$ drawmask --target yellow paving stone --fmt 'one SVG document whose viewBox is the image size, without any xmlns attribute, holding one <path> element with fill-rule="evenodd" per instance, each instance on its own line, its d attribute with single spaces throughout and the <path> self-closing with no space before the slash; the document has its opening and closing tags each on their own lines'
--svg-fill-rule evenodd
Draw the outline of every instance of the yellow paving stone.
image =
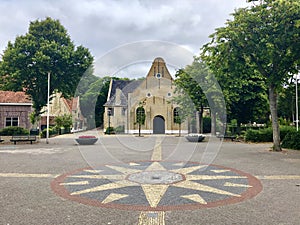
<svg viewBox="0 0 300 225">
<path fill-rule="evenodd" d="M 191 200 L 195 202 L 197 202 L 201 204 L 207 204 L 207 203 L 200 195 L 196 194 L 191 194 L 193 195 L 185 195 L 181 196 L 181 197 Z"/>
<path fill-rule="evenodd" d="M 186 174 L 193 172 L 202 168 L 206 167 L 206 165 L 200 165 L 196 166 L 184 168 L 175 169 L 173 170 L 169 170 L 172 172 Z"/>
<path fill-rule="evenodd" d="M 182 182 L 174 184 L 173 185 L 173 186 L 178 187 L 184 188 L 188 188 L 194 190 L 202 191 L 219 194 L 222 195 L 226 195 L 231 196 L 240 197 L 240 195 L 229 192 L 219 189 L 209 186 L 201 184 L 195 182 L 187 181 L 187 180 Z"/>
<path fill-rule="evenodd" d="M 144 212 L 141 212 L 138 221 L 138 225 L 165 225 L 165 212 L 161 211 L 157 212 L 148 211 Z"/>
<path fill-rule="evenodd" d="M 167 170 L 158 162 L 154 162 L 144 171 L 156 171 L 165 170 L 163 171 Z"/>
<path fill-rule="evenodd" d="M 4 177 L 21 178 L 54 178 L 60 175 L 48 174 L 33 174 L 17 173 L 0 173 L 0 177 Z"/>
<path fill-rule="evenodd" d="M 300 175 L 264 175 L 260 176 L 256 176 L 256 178 L 260 179 L 273 180 L 296 180 L 300 179 Z"/>
<path fill-rule="evenodd" d="M 141 185 L 147 199 L 151 207 L 157 207 L 157 206 L 161 199 L 164 195 L 169 186 L 170 185 L 158 185 L 144 184 L 142 185 Z"/>
<path fill-rule="evenodd" d="M 123 194 L 112 193 L 108 195 L 102 202 L 104 204 L 105 204 L 121 199 L 126 197 L 129 195 Z"/>
<path fill-rule="evenodd" d="M 90 183 L 87 181 L 79 181 L 75 182 L 71 182 L 65 183 L 60 183 L 60 185 L 87 185 Z"/>
<path fill-rule="evenodd" d="M 242 176 L 225 176 L 219 175 L 215 176 L 207 175 L 186 175 L 186 180 L 213 180 L 230 179 L 245 179 L 248 177 Z"/>
<path fill-rule="evenodd" d="M 151 159 L 151 160 L 156 161 L 161 161 L 162 159 L 162 152 L 161 141 L 161 137 L 158 137 L 156 141 L 156 142 L 153 152 Z"/>
<path fill-rule="evenodd" d="M 130 174 L 134 173 L 141 172 L 141 170 L 134 169 L 122 167 L 111 165 L 106 165 L 106 167 L 107 167 L 122 173 L 125 174 Z"/>
<path fill-rule="evenodd" d="M 131 166 L 140 166 L 140 164 L 131 162 L 131 163 L 128 164 Z"/>
<path fill-rule="evenodd" d="M 230 170 L 211 170 L 212 172 L 217 173 L 221 173 L 230 172 Z"/>
<path fill-rule="evenodd" d="M 252 186 L 244 184 L 240 184 L 227 182 L 224 184 L 224 186 L 229 187 L 248 187 L 246 188 L 251 187 L 252 187 Z"/>
<path fill-rule="evenodd" d="M 105 184 L 90 188 L 75 192 L 74 192 L 69 195 L 78 195 L 88 193 L 96 192 L 100 191 L 116 189 L 120 188 L 133 186 L 137 186 L 138 185 L 134 183 L 126 180 L 118 181 L 114 183 L 111 183 Z"/>
<path fill-rule="evenodd" d="M 83 171 L 87 172 L 95 174 L 98 174 L 102 172 L 104 170 L 85 170 Z"/>
<path fill-rule="evenodd" d="M 122 180 L 126 178 L 126 175 L 120 174 L 116 174 L 118 175 L 72 175 L 68 177 L 74 178 L 78 178 L 93 179 L 103 179 L 118 180 Z"/>
</svg>

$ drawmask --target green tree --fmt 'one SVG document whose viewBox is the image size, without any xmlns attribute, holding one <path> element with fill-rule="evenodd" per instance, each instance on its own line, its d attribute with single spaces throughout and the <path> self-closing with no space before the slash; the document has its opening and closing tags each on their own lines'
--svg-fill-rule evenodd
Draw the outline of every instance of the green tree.
<svg viewBox="0 0 300 225">
<path fill-rule="evenodd" d="M 279 95 L 278 106 L 278 115 L 288 123 L 290 123 L 296 120 L 295 116 L 296 110 L 296 102 L 295 83 L 295 79 L 291 79 L 291 81 L 287 84 L 284 87 Z M 299 88 L 298 89 L 298 96 L 300 96 L 300 92 Z M 298 105 L 300 105 L 300 100 L 298 97 Z M 298 81 L 298 87 L 299 87 L 300 87 L 299 80 Z"/>
<path fill-rule="evenodd" d="M 179 138 L 181 135 L 181 125 L 186 119 L 188 115 L 188 113 L 187 115 L 181 107 L 176 107 L 174 110 L 174 123 L 179 124 Z"/>
<path fill-rule="evenodd" d="M 258 75 L 259 79 L 265 82 L 267 86 L 270 109 L 272 119 L 273 137 L 273 149 L 276 151 L 281 151 L 280 140 L 280 135 L 277 111 L 277 106 L 278 94 L 282 88 L 283 83 L 287 81 L 292 75 L 298 73 L 298 69 L 300 57 L 299 30 L 300 24 L 300 2 L 292 0 L 266 0 L 245 8 L 237 9 L 233 14 L 234 19 L 227 21 L 226 26 L 217 29 L 215 33 L 210 36 L 212 38 L 211 42 L 205 45 L 202 50 L 202 58 L 211 66 L 213 71 L 216 70 L 216 65 L 229 72 L 235 74 L 239 71 L 240 72 L 252 70 L 252 72 Z"/>
<path fill-rule="evenodd" d="M 62 92 L 65 97 L 73 96 L 80 78 L 84 73 L 93 63 L 93 58 L 88 50 L 82 46 L 75 47 L 66 30 L 58 20 L 54 20 L 48 17 L 44 20 L 37 20 L 30 23 L 28 32 L 24 35 L 18 36 L 13 43 L 9 42 L 7 47 L 4 52 L 0 65 L 1 89 L 17 91 L 24 90 L 32 98 L 36 116 L 40 115 L 42 107 L 47 104 L 47 89 L 48 85 L 47 81 L 48 73 L 51 73 L 50 93 L 57 91 Z"/>
<path fill-rule="evenodd" d="M 203 114 L 205 106 L 209 106 L 211 114 L 211 133 L 216 135 L 217 123 L 217 118 L 223 125 L 226 121 L 226 114 L 225 103 L 222 91 L 214 75 L 209 68 L 199 57 L 195 57 L 192 65 L 188 65 L 185 69 L 178 70 L 175 75 L 177 78 L 175 82 L 177 86 L 176 92 L 179 93 L 179 96 L 174 98 L 176 103 L 178 103 L 184 108 L 185 114 L 189 114 L 190 117 L 196 113 L 194 112 L 199 112 L 199 121 L 200 132 L 203 133 Z M 221 126 L 219 132 L 223 133 L 225 128 Z"/>
<path fill-rule="evenodd" d="M 186 66 L 186 68 L 178 70 L 175 75 L 176 92 L 180 95 L 174 97 L 174 101 L 178 104 L 180 104 L 182 109 L 184 108 L 185 110 L 181 112 L 181 116 L 185 115 L 185 117 L 190 116 L 191 118 L 196 111 L 199 112 L 199 125 L 200 129 L 199 132 L 203 134 L 203 117 L 204 107 L 208 105 L 207 100 L 202 88 L 203 83 L 208 73 L 207 68 L 203 62 L 199 61 L 199 58 L 195 58 L 194 62 L 190 65 Z"/>
<path fill-rule="evenodd" d="M 139 106 L 136 110 L 136 124 L 138 124 L 139 136 L 141 136 L 141 126 L 145 124 L 145 120 L 146 116 L 145 114 L 145 110 L 143 106 L 143 103 L 141 102 L 140 101 Z"/>
<path fill-rule="evenodd" d="M 54 120 L 57 128 L 59 131 L 59 133 L 61 133 L 61 129 L 63 126 L 68 133 L 70 130 L 71 125 L 72 127 L 72 115 L 70 114 L 65 114 L 61 116 L 56 116 Z"/>
</svg>

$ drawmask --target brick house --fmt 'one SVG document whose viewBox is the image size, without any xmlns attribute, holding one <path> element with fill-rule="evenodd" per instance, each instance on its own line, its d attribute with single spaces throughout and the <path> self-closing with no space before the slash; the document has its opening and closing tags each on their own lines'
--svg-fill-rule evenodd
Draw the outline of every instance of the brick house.
<svg viewBox="0 0 300 225">
<path fill-rule="evenodd" d="M 32 102 L 30 98 L 23 92 L 4 91 L 0 91 L 0 129 L 10 126 L 17 126 L 22 127 L 26 129 L 30 129 L 32 125 L 31 125 L 29 117 L 32 111 Z"/>
</svg>

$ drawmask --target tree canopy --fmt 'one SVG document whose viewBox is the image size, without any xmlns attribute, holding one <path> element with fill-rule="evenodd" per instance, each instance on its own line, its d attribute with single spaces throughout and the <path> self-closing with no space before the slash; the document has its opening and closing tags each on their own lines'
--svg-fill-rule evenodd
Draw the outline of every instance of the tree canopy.
<svg viewBox="0 0 300 225">
<path fill-rule="evenodd" d="M 300 51 L 299 35 L 300 21 L 300 2 L 292 0 L 266 0 L 246 8 L 237 9 L 233 14 L 234 19 L 227 22 L 225 27 L 218 28 L 215 33 L 211 35 L 211 42 L 205 45 L 202 49 L 202 58 L 211 68 L 215 72 L 221 76 L 224 71 L 228 74 L 247 80 L 251 75 L 256 77 L 257 81 L 266 83 L 270 106 L 270 110 L 272 119 L 273 135 L 274 144 L 273 148 L 276 152 L 281 150 L 279 128 L 277 110 L 277 98 L 282 86 L 293 74 L 297 74 L 299 69 Z"/>
<path fill-rule="evenodd" d="M 37 20 L 30 23 L 28 32 L 24 35 L 18 36 L 13 43 L 9 42 L 4 52 L 0 66 L 0 77 L 1 81 L 0 88 L 3 90 L 9 90 L 18 91 L 23 90 L 32 98 L 36 116 L 40 114 L 42 107 L 47 104 L 47 82 L 48 72 L 51 76 L 50 93 L 57 91 L 62 92 L 63 96 L 68 97 L 73 96 L 80 78 L 84 73 L 93 63 L 93 58 L 88 49 L 82 46 L 75 47 L 66 29 L 60 24 L 59 20 L 55 20 L 48 17 L 43 20 Z"/>
<path fill-rule="evenodd" d="M 175 75 L 176 79 L 175 80 L 176 88 L 175 92 L 179 94 L 172 99 L 181 106 L 180 108 L 182 109 L 179 117 L 181 117 L 180 121 L 184 121 L 187 117 L 191 117 L 196 111 L 200 112 L 199 121 L 200 133 L 203 133 L 203 113 L 204 107 L 208 105 L 206 97 L 199 82 L 201 80 L 203 85 L 203 80 L 205 80 L 208 73 L 207 68 L 203 62 L 199 61 L 196 57 L 194 61 L 191 65 L 186 66 L 186 68 L 178 70 Z"/>
</svg>

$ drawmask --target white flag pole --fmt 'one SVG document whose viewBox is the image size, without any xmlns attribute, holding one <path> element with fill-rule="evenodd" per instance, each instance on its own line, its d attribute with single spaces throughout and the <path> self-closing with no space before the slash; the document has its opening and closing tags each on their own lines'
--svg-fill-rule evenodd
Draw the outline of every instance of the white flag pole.
<svg viewBox="0 0 300 225">
<path fill-rule="evenodd" d="M 49 144 L 49 121 L 50 109 L 50 105 L 49 101 L 50 97 L 50 72 L 48 72 L 48 87 L 47 102 L 47 122 L 46 137 L 46 143 Z"/>
</svg>

